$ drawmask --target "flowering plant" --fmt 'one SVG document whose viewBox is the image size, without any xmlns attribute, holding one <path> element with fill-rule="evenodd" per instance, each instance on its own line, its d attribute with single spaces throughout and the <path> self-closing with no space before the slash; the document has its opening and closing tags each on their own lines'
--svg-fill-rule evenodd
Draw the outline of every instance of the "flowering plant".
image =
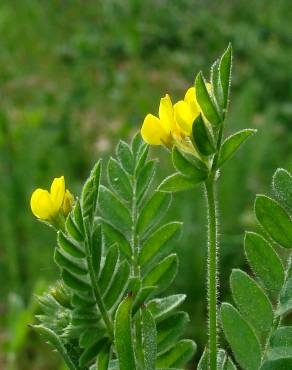
<svg viewBox="0 0 292 370">
<path fill-rule="evenodd" d="M 32 195 L 31 206 L 34 215 L 57 230 L 57 246 L 54 252 L 54 258 L 61 271 L 60 279 L 50 291 L 38 299 L 44 313 L 38 316 L 39 323 L 33 327 L 46 337 L 63 358 L 68 368 L 72 370 L 94 369 L 101 370 L 180 370 L 193 356 L 197 345 L 190 339 L 180 339 L 189 320 L 188 313 L 176 310 L 186 297 L 182 294 L 162 296 L 177 274 L 178 259 L 174 251 L 181 229 L 181 222 L 163 222 L 175 192 L 191 189 L 199 183 L 204 183 L 208 212 L 208 249 L 207 272 L 208 343 L 198 365 L 198 370 L 276 370 L 292 368 L 292 328 L 285 325 L 285 317 L 292 307 L 290 255 L 281 260 L 272 243 L 287 249 L 292 248 L 291 201 L 292 178 L 288 172 L 281 169 L 274 174 L 273 184 L 276 200 L 262 195 L 256 197 L 255 214 L 266 233 L 266 238 L 250 231 L 245 238 L 245 250 L 248 261 L 258 280 L 238 269 L 233 271 L 230 280 L 232 293 L 237 309 L 231 303 L 223 303 L 219 310 L 218 260 L 219 256 L 218 217 L 216 187 L 222 166 L 255 130 L 251 129 L 242 130 L 224 140 L 224 127 L 230 98 L 232 50 L 230 45 L 221 57 L 211 67 L 210 83 L 206 81 L 201 71 L 196 77 L 194 86 L 188 89 L 183 100 L 173 104 L 169 95 L 161 98 L 158 117 L 148 113 L 140 131 L 133 139 L 130 145 L 121 140 L 116 149 L 116 158 L 110 158 L 106 166 L 107 182 L 101 183 L 101 160 L 96 164 L 83 187 L 80 198 L 75 199 L 66 188 L 63 177 L 53 180 L 50 192 L 38 188 Z M 172 161 L 176 172 L 165 179 L 157 188 L 153 183 L 158 161 L 148 158 L 149 145 L 162 145 L 172 152 Z M 220 347 L 221 327 L 232 351 Z"/>
</svg>

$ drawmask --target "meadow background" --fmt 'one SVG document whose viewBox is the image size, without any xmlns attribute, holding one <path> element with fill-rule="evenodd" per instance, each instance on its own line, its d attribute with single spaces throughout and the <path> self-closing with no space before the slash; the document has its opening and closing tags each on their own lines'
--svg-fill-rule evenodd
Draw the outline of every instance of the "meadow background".
<svg viewBox="0 0 292 370">
<path fill-rule="evenodd" d="M 77 195 L 91 167 L 98 158 L 111 156 L 118 139 L 128 140 L 140 127 L 144 117 L 148 112 L 157 113 L 159 98 L 168 92 L 176 101 L 193 82 L 195 73 L 202 69 L 205 73 L 211 64 L 223 51 L 231 40 L 235 53 L 231 107 L 226 127 L 228 133 L 247 127 L 258 128 L 258 134 L 223 168 L 219 184 L 221 215 L 221 276 L 222 298 L 229 299 L 228 277 L 232 267 L 245 265 L 242 244 L 245 229 L 255 230 L 256 222 L 253 213 L 253 200 L 257 192 L 269 192 L 271 177 L 277 166 L 292 170 L 292 32 L 291 25 L 292 3 L 288 0 L 266 1 L 154 0 L 60 1 L 21 0 L 2 0 L 0 4 L 0 279 L 0 370 L 57 370 L 62 368 L 59 358 L 28 326 L 38 309 L 33 296 L 51 284 L 59 273 L 53 262 L 54 233 L 35 220 L 29 208 L 30 194 L 35 187 L 48 187 L 53 177 L 65 175 L 68 187 Z M 201 353 L 205 340 L 205 285 L 206 228 L 203 190 L 198 187 L 194 190 L 176 196 L 169 217 L 184 221 L 184 235 L 176 249 L 180 259 L 179 275 L 170 291 L 189 295 L 184 306 L 192 318 L 186 335 L 195 339 Z M 172 172 L 168 154 L 163 149 L 153 148 L 152 155 L 161 159 L 160 177 Z"/>
</svg>

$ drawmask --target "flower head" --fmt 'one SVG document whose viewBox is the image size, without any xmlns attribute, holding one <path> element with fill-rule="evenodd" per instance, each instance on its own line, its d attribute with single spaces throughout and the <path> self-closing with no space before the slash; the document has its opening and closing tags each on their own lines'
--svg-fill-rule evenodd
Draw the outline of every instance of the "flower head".
<svg viewBox="0 0 292 370">
<path fill-rule="evenodd" d="M 159 118 L 149 113 L 145 118 L 141 130 L 141 134 L 144 141 L 152 145 L 164 145 L 170 147 L 173 145 L 174 141 L 180 138 L 180 129 L 175 121 L 173 104 L 169 95 L 168 94 L 160 100 L 159 113 Z"/>
<path fill-rule="evenodd" d="M 194 120 L 197 118 L 202 111 L 197 101 L 195 87 L 190 87 L 186 92 L 184 98 L 173 105 L 169 95 L 167 95 L 160 100 L 159 112 L 159 116 L 157 117 L 149 113 L 145 118 L 141 130 L 141 134 L 144 141 L 151 145 L 163 145 L 169 148 L 175 145 L 184 151 L 191 153 L 196 155 L 196 150 L 192 143 L 192 128 Z M 211 84 L 207 84 L 208 89 L 211 89 Z"/>
<path fill-rule="evenodd" d="M 46 190 L 38 188 L 32 194 L 30 203 L 33 214 L 38 218 L 44 221 L 52 222 L 59 218 L 59 216 L 66 217 L 71 210 L 73 205 L 74 199 L 71 193 L 65 187 L 65 181 L 64 176 L 54 179 L 51 185 L 50 192 Z"/>
</svg>

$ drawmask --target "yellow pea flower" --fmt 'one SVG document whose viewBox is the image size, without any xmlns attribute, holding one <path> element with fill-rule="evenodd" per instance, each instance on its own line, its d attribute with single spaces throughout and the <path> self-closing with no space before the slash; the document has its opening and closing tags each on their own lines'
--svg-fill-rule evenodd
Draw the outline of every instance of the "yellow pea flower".
<svg viewBox="0 0 292 370">
<path fill-rule="evenodd" d="M 174 114 L 174 110 L 172 102 L 170 97 L 167 93 L 160 101 L 159 112 L 159 118 L 149 113 L 145 118 L 141 130 L 141 136 L 145 142 L 151 145 L 164 145 L 170 147 L 173 145 L 174 141 L 180 138 L 181 134 L 180 130 L 175 120 Z"/>
<path fill-rule="evenodd" d="M 185 136 L 190 136 L 192 132 L 192 126 L 194 121 L 197 117 L 201 111 L 201 109 L 197 101 L 196 96 L 196 92 L 195 87 L 190 87 L 187 91 L 183 100 L 178 101 L 174 106 L 174 111 L 175 119 L 177 123 Z M 207 85 L 208 90 L 211 90 L 211 85 L 209 82 Z"/>
<path fill-rule="evenodd" d="M 69 214 L 73 206 L 74 202 L 74 198 L 73 196 L 67 188 L 66 190 L 62 207 L 64 214 L 67 215 Z"/>
<path fill-rule="evenodd" d="M 56 220 L 60 216 L 65 216 L 69 213 L 72 208 L 74 200 L 72 195 L 65 187 L 65 181 L 64 176 L 54 179 L 51 185 L 50 192 L 46 190 L 38 188 L 32 194 L 30 203 L 33 214 L 38 218 L 44 221 L 52 221 Z"/>
</svg>

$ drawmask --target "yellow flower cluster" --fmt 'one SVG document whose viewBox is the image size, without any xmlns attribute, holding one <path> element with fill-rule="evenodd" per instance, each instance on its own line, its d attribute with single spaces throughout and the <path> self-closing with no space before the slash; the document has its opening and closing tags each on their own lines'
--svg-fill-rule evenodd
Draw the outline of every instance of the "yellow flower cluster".
<svg viewBox="0 0 292 370">
<path fill-rule="evenodd" d="M 55 221 L 60 216 L 66 217 L 71 210 L 74 202 L 74 198 L 72 194 L 65 187 L 65 181 L 64 176 L 54 179 L 51 185 L 50 192 L 46 190 L 38 188 L 32 194 L 30 203 L 33 214 L 38 218 L 44 221 Z"/>
<path fill-rule="evenodd" d="M 159 116 L 157 117 L 149 113 L 145 118 L 141 130 L 141 134 L 144 141 L 151 145 L 164 145 L 169 148 L 174 145 L 177 145 L 181 147 L 187 144 L 186 138 L 191 136 L 193 122 L 198 116 L 201 110 L 196 98 L 196 92 L 194 87 L 190 87 L 187 91 L 184 98 L 173 105 L 170 97 L 168 94 L 160 100 L 159 112 Z M 208 88 L 210 88 L 211 84 L 208 84 Z"/>
</svg>

